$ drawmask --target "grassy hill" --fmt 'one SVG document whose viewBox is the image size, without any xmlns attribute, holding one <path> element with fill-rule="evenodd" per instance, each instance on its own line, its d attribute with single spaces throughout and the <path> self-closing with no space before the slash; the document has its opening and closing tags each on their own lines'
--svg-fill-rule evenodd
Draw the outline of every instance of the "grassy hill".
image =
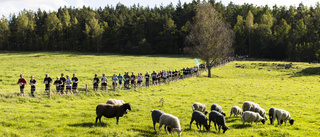
<svg viewBox="0 0 320 137">
<path fill-rule="evenodd" d="M 124 75 L 124 72 L 134 72 L 137 76 L 137 73 L 146 73 L 147 69 L 151 74 L 153 70 L 160 71 L 160 70 L 179 69 L 186 67 L 191 67 L 195 65 L 194 59 L 181 56 L 165 55 L 161 56 L 157 55 L 136 56 L 112 54 L 94 54 L 74 53 L 52 52 L 42 52 L 38 53 L 20 52 L 16 53 L 11 52 L 7 53 L 0 53 L 0 94 L 13 93 L 19 93 L 19 87 L 17 83 L 20 74 L 24 74 L 25 79 L 29 82 L 31 75 L 34 75 L 38 83 L 37 91 L 44 91 L 44 87 L 43 80 L 47 72 L 53 80 L 62 73 L 71 77 L 74 72 L 80 81 L 78 85 L 79 88 L 85 88 L 86 83 L 91 89 L 94 76 L 94 74 L 97 74 L 100 79 L 103 73 L 104 73 L 110 81 L 113 74 L 120 74 Z M 30 86 L 26 86 L 26 90 L 30 92 Z M 110 83 L 108 87 L 112 88 Z M 56 89 L 53 86 L 52 89 Z"/>
<path fill-rule="evenodd" d="M 87 95 L 81 94 L 65 96 L 53 96 L 49 98 L 14 97 L 10 98 L 0 97 L 0 136 L 158 136 L 153 129 L 150 110 L 159 109 L 179 117 L 181 127 L 185 129 L 181 136 L 305 136 L 320 136 L 320 129 L 319 88 L 319 65 L 293 62 L 292 68 L 284 69 L 283 64 L 289 64 L 285 62 L 239 61 L 217 68 L 213 69 L 213 78 L 208 78 L 203 75 L 170 83 L 165 85 L 123 91 L 107 94 L 100 92 L 95 93 L 91 92 Z M 92 74 L 88 69 L 106 66 L 112 70 L 110 74 L 106 69 L 101 69 L 99 74 L 104 71 L 109 75 L 119 70 L 123 71 L 130 70 L 143 71 L 156 69 L 171 69 L 171 67 L 180 67 L 193 65 L 193 60 L 189 58 L 179 57 L 137 56 L 105 55 L 80 55 L 70 54 L 54 55 L 54 53 L 18 53 L 16 54 L 1 54 L 0 61 L 4 63 L 10 58 L 16 61 L 20 58 L 41 55 L 45 55 L 40 57 L 33 57 L 29 61 L 34 63 L 40 61 L 37 65 L 44 67 L 47 61 L 48 68 L 39 68 L 36 72 L 32 69 L 25 69 L 24 74 L 39 72 L 57 75 L 62 71 L 69 73 L 75 72 L 85 74 L 81 79 L 90 78 Z M 243 126 L 239 116 L 235 118 L 229 118 L 231 106 L 242 106 L 243 101 L 254 101 L 267 111 L 272 107 L 288 110 L 295 121 L 294 125 L 282 126 L 272 126 L 269 121 L 264 125 L 261 123 Z M 189 129 L 192 112 L 191 104 L 195 102 L 201 102 L 209 108 L 214 103 L 219 104 L 226 113 L 226 125 L 230 128 L 225 134 L 219 133 L 212 128 L 210 132 L 199 132 L 194 122 Z M 95 124 L 95 108 L 97 104 L 106 102 L 110 98 L 120 99 L 131 103 L 133 109 L 128 114 L 120 118 L 118 126 L 115 118 L 108 119 L 103 117 L 102 124 Z M 51 69 L 57 62 L 50 57 L 64 56 L 69 59 L 63 60 L 73 65 L 66 65 L 71 69 Z M 123 59 L 123 65 L 119 64 L 115 66 L 108 60 Z M 153 66 L 140 60 L 156 60 Z M 15 83 L 20 72 L 15 68 L 16 75 L 11 82 Z M 0 66 L 5 68 L 15 67 L 15 63 Z M 164 106 L 159 102 L 162 97 L 165 101 Z M 2 72 L 1 79 L 11 80 L 3 77 L 6 73 Z M 167 136 L 162 128 L 161 136 Z M 69 55 L 76 56 L 73 61 Z M 98 65 L 105 61 L 107 65 Z M 142 63 L 136 66 L 131 63 Z M 8 73 L 14 70 L 3 70 Z M 44 74 L 40 74 L 36 77 L 40 78 Z M 71 63 L 77 61 L 79 65 Z M 72 67 L 74 65 L 82 67 Z M 13 83 L 12 87 L 17 87 Z"/>
</svg>

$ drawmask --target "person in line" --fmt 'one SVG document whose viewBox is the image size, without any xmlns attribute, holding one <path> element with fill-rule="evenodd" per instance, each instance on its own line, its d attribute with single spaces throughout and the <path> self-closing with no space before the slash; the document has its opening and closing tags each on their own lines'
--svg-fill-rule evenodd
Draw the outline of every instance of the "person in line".
<svg viewBox="0 0 320 137">
<path fill-rule="evenodd" d="M 101 87 L 103 91 L 104 89 L 107 93 L 107 83 L 108 81 L 106 76 L 104 75 L 106 74 L 102 74 L 101 83 Z"/>
<path fill-rule="evenodd" d="M 136 88 L 136 84 L 135 83 L 136 77 L 132 71 L 131 80 L 131 88 Z"/>
<path fill-rule="evenodd" d="M 168 82 L 172 81 L 172 71 L 170 69 L 168 72 Z"/>
<path fill-rule="evenodd" d="M 57 78 L 57 80 L 54 80 L 56 81 L 52 84 L 56 85 L 56 90 L 58 95 L 60 95 L 64 93 L 62 92 L 61 94 L 61 89 L 62 81 L 61 81 L 59 76 L 55 78 Z"/>
<path fill-rule="evenodd" d="M 151 73 L 153 85 L 156 85 L 157 83 L 157 74 L 155 70 L 154 70 L 152 74 Z"/>
<path fill-rule="evenodd" d="M 72 82 L 70 78 L 69 79 L 69 75 L 66 75 L 66 93 L 67 95 L 69 90 L 70 94 L 74 94 L 73 93 L 71 90 L 71 86 Z"/>
<path fill-rule="evenodd" d="M 125 89 L 129 89 L 129 85 L 130 77 L 127 72 L 124 72 L 124 87 Z"/>
<path fill-rule="evenodd" d="M 95 78 L 93 80 L 93 87 L 94 91 L 98 91 L 98 86 L 100 82 L 99 77 L 98 79 L 97 74 L 95 74 Z"/>
<path fill-rule="evenodd" d="M 24 77 L 23 79 L 23 74 L 20 74 L 20 77 L 17 83 L 18 85 L 19 83 L 20 89 L 20 95 L 22 96 L 26 96 L 24 94 L 24 90 L 25 86 L 27 83 L 26 79 Z"/>
<path fill-rule="evenodd" d="M 139 87 L 143 86 L 142 85 L 143 79 L 142 73 L 138 73 L 138 82 L 137 82 Z"/>
<path fill-rule="evenodd" d="M 37 81 L 34 79 L 34 75 L 33 77 L 32 75 L 29 83 L 31 86 L 31 93 L 32 97 L 35 97 L 35 94 L 34 93 L 36 89 L 36 86 L 34 85 L 37 85 Z"/>
<path fill-rule="evenodd" d="M 178 73 L 177 69 L 175 69 L 174 74 L 175 72 L 174 77 L 175 75 L 175 80 L 177 80 L 179 76 Z"/>
<path fill-rule="evenodd" d="M 184 72 L 182 68 L 180 71 L 179 79 L 183 79 L 183 74 Z"/>
<path fill-rule="evenodd" d="M 52 82 L 52 80 L 49 76 L 49 74 L 46 74 L 44 79 L 45 89 L 45 90 L 50 97 L 50 86 Z"/>
<path fill-rule="evenodd" d="M 149 87 L 149 81 L 150 75 L 148 71 L 147 71 L 145 75 L 146 81 L 146 87 Z"/>
<path fill-rule="evenodd" d="M 164 70 L 162 74 L 163 80 L 163 81 L 166 85 L 167 74 L 166 70 L 165 72 Z"/>
<path fill-rule="evenodd" d="M 158 84 L 161 85 L 161 82 L 160 84 L 161 80 L 161 76 L 162 72 L 160 71 L 157 76 Z"/>
<path fill-rule="evenodd" d="M 194 66 L 194 72 L 196 76 L 198 73 L 198 67 L 196 66 Z"/>
<path fill-rule="evenodd" d="M 118 77 L 119 85 L 120 89 L 121 89 L 123 77 L 121 74 L 120 72 Z"/>
<path fill-rule="evenodd" d="M 77 87 L 79 80 L 75 75 L 76 74 L 73 74 L 72 81 L 72 87 L 73 93 L 78 93 L 79 91 L 78 92 Z"/>
<path fill-rule="evenodd" d="M 61 92 L 61 94 L 64 94 L 64 90 L 65 86 L 66 78 L 65 78 L 63 73 L 61 73 L 61 75 L 60 79 L 62 82 L 62 84 L 60 88 Z"/>
<path fill-rule="evenodd" d="M 118 78 L 116 75 L 117 74 L 113 74 L 112 80 L 113 82 L 112 83 L 114 92 L 116 90 Z"/>
</svg>

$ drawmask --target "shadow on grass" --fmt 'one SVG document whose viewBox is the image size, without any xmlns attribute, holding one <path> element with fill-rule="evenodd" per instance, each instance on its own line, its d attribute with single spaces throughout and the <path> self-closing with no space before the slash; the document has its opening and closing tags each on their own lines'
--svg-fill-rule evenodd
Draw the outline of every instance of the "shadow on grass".
<svg viewBox="0 0 320 137">
<path fill-rule="evenodd" d="M 246 125 L 240 124 L 234 124 L 229 127 L 231 127 L 237 129 L 243 129 L 248 128 L 253 126 L 250 124 L 244 124 Z"/>
<path fill-rule="evenodd" d="M 83 123 L 70 124 L 67 126 L 78 127 L 96 127 L 94 126 L 99 127 L 105 127 L 110 125 L 106 123 L 99 123 L 89 122 L 85 122 Z"/>
<path fill-rule="evenodd" d="M 135 131 L 135 132 L 139 132 L 138 136 L 149 136 L 147 137 L 154 136 L 158 136 L 158 129 L 156 127 L 157 131 L 157 132 L 155 131 L 154 130 L 152 125 L 152 127 L 150 126 L 146 128 L 140 129 L 141 128 L 136 128 L 136 127 L 129 129 Z M 163 131 L 166 132 L 163 130 L 161 130 L 161 133 L 163 133 Z M 164 134 L 166 134 L 165 132 Z M 151 129 L 153 130 L 150 130 Z"/>
<path fill-rule="evenodd" d="M 226 118 L 226 122 L 234 122 L 240 120 L 236 118 L 231 117 L 233 118 Z"/>
<path fill-rule="evenodd" d="M 320 67 L 308 67 L 310 68 L 306 68 L 298 72 L 294 73 L 291 77 L 298 77 L 307 76 L 320 75 Z"/>
</svg>

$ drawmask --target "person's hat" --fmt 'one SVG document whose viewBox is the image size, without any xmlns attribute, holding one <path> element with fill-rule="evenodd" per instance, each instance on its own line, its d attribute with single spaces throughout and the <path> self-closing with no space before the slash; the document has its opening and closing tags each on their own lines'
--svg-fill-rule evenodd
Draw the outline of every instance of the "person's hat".
<svg viewBox="0 0 320 137">
<path fill-rule="evenodd" d="M 57 78 L 60 78 L 58 75 Z"/>
<path fill-rule="evenodd" d="M 64 75 L 62 72 L 61 75 Z"/>
<path fill-rule="evenodd" d="M 94 75 L 97 76 L 97 74 Z"/>
</svg>

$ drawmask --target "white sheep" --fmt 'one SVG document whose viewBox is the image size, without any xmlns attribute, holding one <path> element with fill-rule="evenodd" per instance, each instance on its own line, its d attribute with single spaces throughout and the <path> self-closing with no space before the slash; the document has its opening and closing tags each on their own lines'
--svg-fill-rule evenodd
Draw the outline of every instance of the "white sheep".
<svg viewBox="0 0 320 137">
<path fill-rule="evenodd" d="M 192 108 L 193 112 L 195 110 L 197 110 L 204 113 L 205 115 L 209 112 L 206 111 L 206 106 L 205 105 L 198 102 L 194 102 L 196 103 L 193 103 Z"/>
<path fill-rule="evenodd" d="M 269 120 L 268 119 L 266 115 L 266 113 L 264 109 L 258 106 L 258 107 L 255 108 L 254 111 L 255 112 L 259 113 L 261 117 L 262 116 L 265 120 Z"/>
<path fill-rule="evenodd" d="M 253 102 L 247 101 L 246 100 L 243 104 L 242 108 L 243 112 L 248 111 L 255 111 L 253 110 L 257 107 L 259 107 L 259 105 Z"/>
<path fill-rule="evenodd" d="M 109 99 L 106 103 L 107 104 L 121 105 L 125 104 L 126 103 L 122 100 L 113 99 Z"/>
<path fill-rule="evenodd" d="M 172 133 L 173 135 L 174 131 L 177 131 L 177 134 L 180 136 L 183 130 L 182 128 L 181 130 L 179 119 L 176 117 L 170 114 L 164 113 L 160 116 L 159 127 L 159 136 L 160 134 L 160 133 L 162 125 L 164 125 L 171 128 L 172 129 Z M 166 129 L 166 133 L 168 134 L 167 127 Z"/>
<path fill-rule="evenodd" d="M 250 111 L 247 111 L 243 112 L 243 113 L 241 117 L 241 121 L 243 121 L 243 126 L 245 123 L 246 122 L 251 122 L 251 125 L 254 121 L 256 124 L 261 121 L 264 125 L 265 122 L 265 119 L 264 118 L 260 116 L 261 115 L 255 112 Z"/>
<path fill-rule="evenodd" d="M 294 122 L 294 121 L 291 117 L 289 112 L 281 109 L 275 109 L 274 112 L 273 118 L 272 122 L 274 126 L 274 121 L 276 117 L 277 119 L 277 120 L 280 126 L 281 126 L 282 122 L 282 119 L 285 123 L 285 127 L 287 124 L 287 120 L 289 120 L 289 122 L 292 126 Z"/>
<path fill-rule="evenodd" d="M 233 113 L 234 115 L 234 117 L 239 114 L 242 115 L 242 111 L 240 107 L 236 106 L 234 106 L 231 108 L 230 117 L 231 117 Z"/>
</svg>

